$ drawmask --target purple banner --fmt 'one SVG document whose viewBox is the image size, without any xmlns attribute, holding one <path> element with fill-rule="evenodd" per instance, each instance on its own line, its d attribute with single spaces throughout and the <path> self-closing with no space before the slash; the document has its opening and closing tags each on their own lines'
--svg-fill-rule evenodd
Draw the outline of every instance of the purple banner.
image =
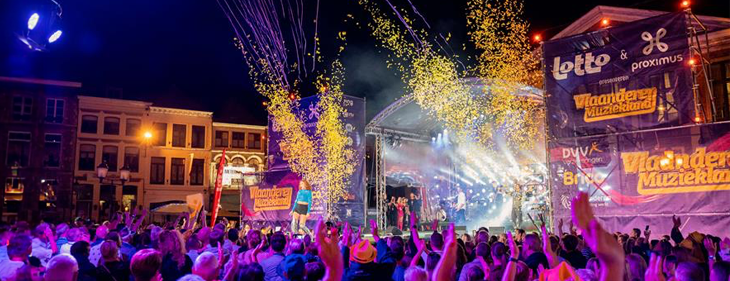
<svg viewBox="0 0 730 281">
<path fill-rule="evenodd" d="M 543 52 L 549 133 L 552 138 L 560 138 L 595 135 L 644 129 L 675 126 L 693 122 L 695 114 L 691 84 L 691 70 L 688 63 L 689 54 L 686 13 L 678 12 L 645 19 L 587 33 L 544 42 Z"/>
<path fill-rule="evenodd" d="M 289 214 L 292 210 L 296 195 L 299 189 L 299 183 L 301 179 L 297 174 L 286 170 L 270 171 L 252 174 L 246 176 L 253 176 L 257 177 L 256 184 L 246 186 L 242 189 L 241 196 L 241 213 L 244 221 L 260 226 L 268 224 L 272 226 L 288 225 L 291 220 L 291 215 Z M 324 212 L 321 209 L 321 205 L 313 204 L 311 212 L 310 221 L 315 221 L 319 219 Z"/>
<path fill-rule="evenodd" d="M 335 215 L 338 220 L 347 220 L 354 225 L 362 225 L 365 220 L 364 204 L 365 172 L 365 99 L 345 95 L 342 100 L 345 111 L 341 118 L 347 132 L 349 147 L 355 151 L 355 157 L 357 164 L 353 173 L 349 178 L 350 190 L 348 198 L 339 202 L 332 207 L 336 209 Z M 289 164 L 285 158 L 279 143 L 283 136 L 277 129 L 270 115 L 268 129 L 269 134 L 268 143 L 268 163 L 270 171 L 290 171 Z M 318 105 L 319 98 L 315 96 L 300 99 L 296 114 L 304 119 L 304 133 L 315 138 L 320 112 Z M 325 214 L 326 205 L 315 195 L 312 210 L 313 214 L 318 215 Z M 313 186 L 316 195 L 319 187 Z"/>
<path fill-rule="evenodd" d="M 550 159 L 553 214 L 555 219 L 570 217 L 570 201 L 579 191 L 588 192 L 597 217 L 602 220 L 609 231 L 627 232 L 634 228 L 642 229 L 647 225 L 652 226 L 654 234 L 668 234 L 672 226 L 671 216 L 676 214 L 684 219 L 682 228 L 685 232 L 698 231 L 723 236 L 730 235 L 730 229 L 726 228 L 730 220 L 730 204 L 726 203 L 730 195 L 730 123 L 664 129 L 657 131 L 622 134 L 605 137 L 554 141 L 550 143 Z"/>
</svg>

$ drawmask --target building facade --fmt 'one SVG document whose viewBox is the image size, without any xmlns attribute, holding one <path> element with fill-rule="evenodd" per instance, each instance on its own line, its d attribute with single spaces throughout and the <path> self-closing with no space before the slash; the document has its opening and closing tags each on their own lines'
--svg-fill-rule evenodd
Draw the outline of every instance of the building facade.
<svg viewBox="0 0 730 281">
<path fill-rule="evenodd" d="M 221 207 L 220 216 L 233 217 L 238 217 L 240 213 L 240 188 L 246 184 L 246 180 L 253 176 L 244 176 L 242 174 L 260 172 L 266 170 L 266 126 L 261 126 L 214 122 L 213 125 L 211 162 L 209 167 L 210 189 L 209 194 L 214 194 L 215 181 L 223 150 L 225 149 L 225 162 L 224 175 L 222 181 L 223 187 L 221 195 Z"/>
<path fill-rule="evenodd" d="M 68 219 L 72 216 L 71 201 L 77 119 L 77 104 L 76 95 L 81 87 L 81 83 L 62 81 L 22 78 L 0 77 L 0 173 L 0 178 L 5 184 L 0 198 L 2 221 L 12 221 L 16 219 L 32 221 L 43 219 L 51 221 Z"/>
<path fill-rule="evenodd" d="M 210 174 L 206 172 L 206 167 L 210 167 L 212 140 L 212 112 L 179 109 L 151 106 L 148 121 L 151 138 L 148 151 L 149 161 L 148 167 L 149 171 L 145 179 L 145 187 L 143 199 L 144 206 L 151 209 L 171 203 L 183 203 L 188 195 L 202 193 L 206 198 L 210 184 Z"/>
<path fill-rule="evenodd" d="M 130 209 L 140 204 L 149 168 L 145 155 L 147 143 L 144 133 L 149 125 L 148 119 L 151 103 L 137 101 L 92 97 L 78 96 L 79 102 L 77 132 L 74 189 L 73 196 L 74 216 L 89 218 L 100 221 L 109 219 L 114 212 Z M 109 168 L 105 178 L 98 177 L 97 168 L 102 162 Z M 130 179 L 122 183 L 120 172 L 124 166 L 130 171 Z"/>
</svg>

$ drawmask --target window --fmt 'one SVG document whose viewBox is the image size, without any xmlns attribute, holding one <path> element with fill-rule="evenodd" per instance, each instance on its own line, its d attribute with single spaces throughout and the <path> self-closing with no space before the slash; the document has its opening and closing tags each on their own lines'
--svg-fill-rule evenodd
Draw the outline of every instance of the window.
<svg viewBox="0 0 730 281">
<path fill-rule="evenodd" d="M 205 146 L 205 126 L 192 126 L 191 147 L 194 148 L 204 148 Z"/>
<path fill-rule="evenodd" d="M 79 170 L 84 171 L 95 171 L 95 155 L 96 149 L 95 145 L 89 144 L 83 144 L 80 146 L 79 163 Z"/>
<path fill-rule="evenodd" d="M 150 184 L 164 184 L 165 178 L 165 157 L 151 157 L 150 178 Z"/>
<path fill-rule="evenodd" d="M 104 146 L 102 152 L 102 162 L 106 162 L 109 167 L 109 171 L 117 171 L 118 147 L 114 146 Z"/>
<path fill-rule="evenodd" d="M 31 134 L 27 132 L 9 132 L 8 138 L 6 163 L 8 166 L 12 166 L 16 164 L 22 167 L 28 167 L 29 161 Z"/>
<path fill-rule="evenodd" d="M 171 161 L 171 175 L 170 184 L 177 185 L 183 185 L 184 183 L 185 177 L 184 173 L 185 167 L 185 159 L 183 158 L 172 158 Z"/>
<path fill-rule="evenodd" d="M 166 144 L 167 127 L 167 123 L 154 123 L 153 128 L 154 126 L 154 132 L 153 139 L 154 137 L 153 145 L 158 146 L 165 146 Z"/>
<path fill-rule="evenodd" d="M 89 133 L 96 134 L 97 132 L 97 127 L 98 117 L 93 115 L 83 115 L 82 117 L 81 132 L 84 133 Z"/>
<path fill-rule="evenodd" d="M 186 133 L 186 125 L 178 124 L 173 124 L 172 141 L 172 146 L 175 147 L 185 147 Z"/>
<path fill-rule="evenodd" d="M 126 119 L 126 128 L 125 135 L 127 136 L 131 136 L 135 137 L 135 136 L 139 137 L 140 135 L 141 121 L 138 119 Z"/>
<path fill-rule="evenodd" d="M 259 160 L 255 158 L 252 158 L 248 160 L 248 162 L 249 166 L 253 168 L 257 171 L 259 171 L 260 160 L 259 162 Z"/>
<path fill-rule="evenodd" d="M 261 134 L 255 133 L 249 133 L 248 136 L 248 148 L 251 149 L 261 149 Z"/>
<path fill-rule="evenodd" d="M 116 117 L 105 117 L 104 120 L 104 131 L 103 133 L 107 135 L 119 135 L 120 127 L 120 119 Z"/>
<path fill-rule="evenodd" d="M 228 147 L 229 142 L 228 139 L 228 134 L 230 134 L 226 131 L 216 131 L 215 134 L 215 146 L 218 147 Z"/>
<path fill-rule="evenodd" d="M 203 185 L 204 181 L 204 159 L 193 159 L 191 170 L 190 180 L 190 184 L 193 185 Z"/>
<path fill-rule="evenodd" d="M 244 148 L 245 146 L 245 133 L 233 132 L 231 138 L 232 136 L 232 140 L 231 147 L 236 148 Z"/>
<path fill-rule="evenodd" d="M 46 110 L 46 122 L 57 123 L 62 123 L 64 114 L 64 103 L 65 103 L 63 99 L 47 99 Z"/>
<path fill-rule="evenodd" d="M 125 149 L 124 160 L 124 165 L 128 166 L 131 172 L 139 172 L 139 148 L 137 147 L 126 147 Z"/>
<path fill-rule="evenodd" d="M 27 121 L 31 119 L 32 109 L 33 103 L 33 99 L 30 97 L 15 96 L 13 99 L 13 120 L 22 121 Z"/>
<path fill-rule="evenodd" d="M 237 157 L 238 158 L 233 158 L 230 163 L 234 167 L 244 167 L 245 165 L 244 159 L 243 158 L 239 158 Z"/>
<path fill-rule="evenodd" d="M 62 136 L 59 134 L 45 134 L 44 152 L 45 154 L 43 162 L 43 167 L 60 167 L 61 148 L 61 144 Z"/>
</svg>

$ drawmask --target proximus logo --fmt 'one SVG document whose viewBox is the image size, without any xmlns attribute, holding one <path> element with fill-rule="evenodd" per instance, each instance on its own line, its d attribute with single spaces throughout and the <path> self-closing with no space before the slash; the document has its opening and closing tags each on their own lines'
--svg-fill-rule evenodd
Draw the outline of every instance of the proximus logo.
<svg viewBox="0 0 730 281">
<path fill-rule="evenodd" d="M 561 62 L 560 57 L 555 57 L 554 60 L 552 73 L 554 78 L 557 80 L 562 80 L 566 79 L 569 72 L 573 71 L 578 76 L 582 76 L 586 74 L 601 73 L 601 67 L 609 63 L 611 57 L 607 54 L 602 54 L 595 57 L 590 52 L 585 54 L 585 59 L 582 54 L 580 54 L 575 56 L 574 62 L 569 61 Z"/>
<path fill-rule="evenodd" d="M 652 36 L 652 34 L 646 31 L 641 34 L 641 39 L 649 43 L 648 45 L 643 48 L 642 53 L 645 55 L 650 55 L 655 47 L 662 53 L 667 51 L 669 47 L 668 44 L 662 42 L 659 40 L 666 36 L 667 30 L 663 28 L 659 28 L 656 33 L 656 37 Z"/>
</svg>

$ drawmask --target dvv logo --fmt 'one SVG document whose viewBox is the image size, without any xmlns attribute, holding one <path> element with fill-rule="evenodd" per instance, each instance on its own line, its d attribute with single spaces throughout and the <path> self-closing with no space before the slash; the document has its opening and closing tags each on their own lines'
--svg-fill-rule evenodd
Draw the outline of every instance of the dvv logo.
<svg viewBox="0 0 730 281">
<path fill-rule="evenodd" d="M 649 32 L 644 31 L 641 35 L 641 39 L 649 43 L 644 47 L 642 51 L 644 55 L 650 55 L 653 51 L 655 46 L 662 53 L 667 51 L 669 47 L 668 44 L 664 43 L 660 41 L 667 33 L 667 29 L 661 28 L 657 30 L 655 37 Z"/>
</svg>

